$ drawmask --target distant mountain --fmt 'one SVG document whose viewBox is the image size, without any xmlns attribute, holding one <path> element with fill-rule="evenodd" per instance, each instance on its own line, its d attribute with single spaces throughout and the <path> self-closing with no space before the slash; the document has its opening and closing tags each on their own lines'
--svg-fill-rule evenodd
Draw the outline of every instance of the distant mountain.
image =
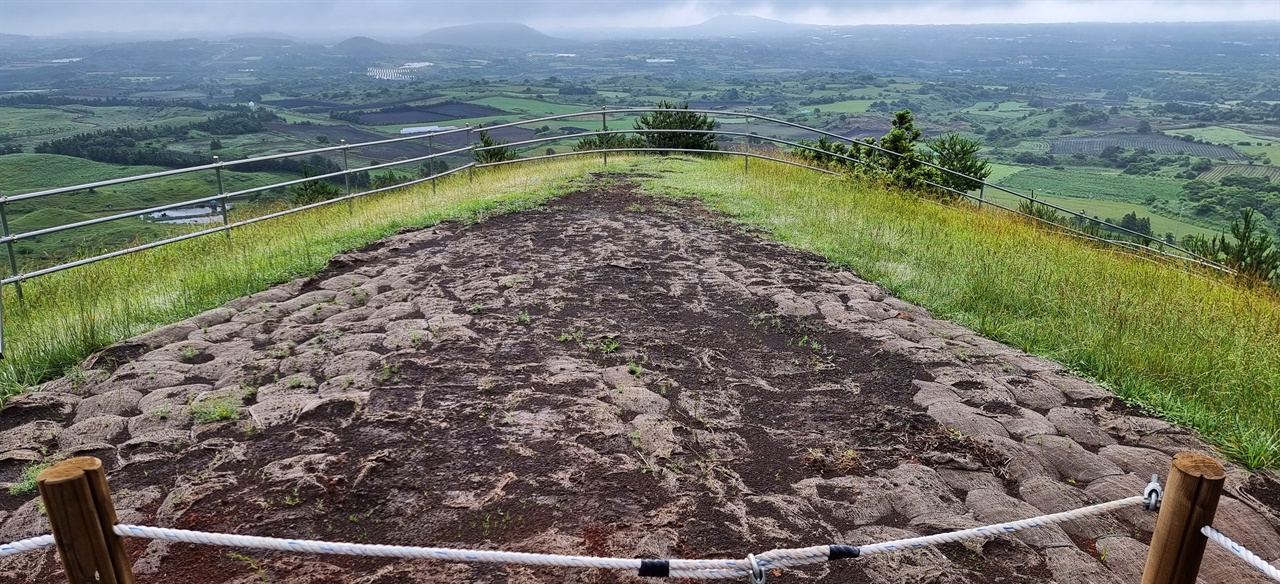
<svg viewBox="0 0 1280 584">
<path fill-rule="evenodd" d="M 0 43 L 5 43 L 5 44 L 25 42 L 31 40 L 31 37 L 23 35 L 0 33 Z"/>
<path fill-rule="evenodd" d="M 482 48 L 499 48 L 525 50 L 559 50 L 576 44 L 576 42 L 549 36 L 535 29 L 519 23 L 505 22 L 501 23 L 482 23 L 447 27 L 431 31 L 421 36 L 419 41 L 435 44 Z"/>
<path fill-rule="evenodd" d="M 797 24 L 753 16 L 729 15 L 720 15 L 707 20 L 699 24 L 672 29 L 673 36 L 682 37 L 760 36 L 779 36 L 796 34 L 817 28 L 811 25 Z"/>
<path fill-rule="evenodd" d="M 227 40 L 245 40 L 256 41 L 265 39 L 289 41 L 296 41 L 297 39 L 285 33 L 272 31 L 263 31 L 265 32 L 246 33 L 234 34 L 227 36 Z"/>
<path fill-rule="evenodd" d="M 335 50 L 351 55 L 368 56 L 379 56 L 387 54 L 390 50 L 389 45 L 367 37 L 358 36 L 349 38 L 333 46 Z"/>
</svg>

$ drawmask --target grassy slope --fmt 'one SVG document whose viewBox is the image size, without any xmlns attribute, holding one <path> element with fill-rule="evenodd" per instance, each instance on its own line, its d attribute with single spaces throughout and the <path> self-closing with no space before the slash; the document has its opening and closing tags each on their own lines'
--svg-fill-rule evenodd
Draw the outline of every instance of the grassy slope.
<svg viewBox="0 0 1280 584">
<path fill-rule="evenodd" d="M 694 161 L 673 157 L 616 161 L 610 167 L 648 172 L 647 189 L 701 197 L 711 206 L 771 232 L 778 239 L 821 254 L 946 317 L 1031 352 L 1049 356 L 1111 385 L 1123 396 L 1152 407 L 1169 418 L 1195 427 L 1230 456 L 1252 467 L 1280 467 L 1280 423 L 1272 411 L 1280 398 L 1280 305 L 1276 299 L 1078 243 L 999 216 L 937 205 L 789 167 L 753 161 L 749 178 L 742 175 L 741 161 Z M 427 225 L 449 217 L 463 217 L 499 203 L 527 205 L 562 191 L 565 180 L 599 168 L 599 159 L 592 157 L 500 168 L 478 173 L 474 188 L 462 176 L 442 183 L 439 195 L 432 197 L 428 186 L 357 202 L 355 216 L 340 205 L 244 228 L 231 239 L 210 237 L 27 282 L 28 303 L 18 307 L 10 289 L 5 290 L 5 360 L 0 362 L 0 379 L 12 390 L 62 372 L 99 347 L 216 306 L 235 297 L 323 268 L 330 255 L 374 241 L 403 227 Z"/>
</svg>

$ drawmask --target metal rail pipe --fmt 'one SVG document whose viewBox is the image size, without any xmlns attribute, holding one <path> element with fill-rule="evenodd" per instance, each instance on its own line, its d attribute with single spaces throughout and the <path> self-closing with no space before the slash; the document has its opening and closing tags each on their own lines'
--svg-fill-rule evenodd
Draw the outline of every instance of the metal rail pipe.
<svg viewBox="0 0 1280 584">
<path fill-rule="evenodd" d="M 469 128 L 456 128 L 456 129 L 354 144 L 348 144 L 241 159 L 225 161 L 190 167 L 106 180 L 15 195 L 0 197 L 0 203 L 12 202 L 90 189 L 201 171 L 229 167 L 251 163 L 356 148 L 366 147 L 425 138 L 430 139 L 436 136 L 465 132 Z"/>
<path fill-rule="evenodd" d="M 1149 235 L 1096 219 L 1072 210 L 1039 200 L 1025 194 L 954 171 L 926 161 L 916 160 L 916 163 L 1005 192 L 1029 201 L 1033 201 L 1064 213 L 1106 226 L 1110 229 L 1157 243 L 1196 257 L 1201 257 L 1175 244 L 1171 244 Z M 901 154 L 867 142 L 850 138 L 831 132 L 779 119 L 748 112 L 728 112 L 719 110 L 697 109 L 686 109 L 687 112 L 728 117 L 736 117 L 751 118 L 800 129 L 872 149 L 884 154 L 901 157 Z M 556 115 L 490 126 L 484 130 L 491 130 L 541 122 L 584 116 L 602 114 L 617 114 L 650 113 L 658 110 L 651 108 L 626 108 L 628 109 L 602 110 Z M 1232 272 L 1221 265 L 1216 268 Z M 1207 262 L 1207 258 L 1199 258 Z"/>
</svg>

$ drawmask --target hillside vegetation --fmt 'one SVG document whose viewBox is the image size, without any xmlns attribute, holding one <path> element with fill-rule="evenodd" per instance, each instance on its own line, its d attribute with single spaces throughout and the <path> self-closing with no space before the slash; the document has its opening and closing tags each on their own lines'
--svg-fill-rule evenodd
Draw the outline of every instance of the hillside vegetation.
<svg viewBox="0 0 1280 584">
<path fill-rule="evenodd" d="M 868 183 L 830 177 L 802 169 L 753 161 L 745 177 L 739 159 L 695 159 L 676 157 L 614 159 L 608 170 L 637 174 L 652 193 L 694 197 L 791 245 L 817 252 L 908 300 L 1028 352 L 1045 355 L 1107 384 L 1123 397 L 1198 430 L 1232 458 L 1252 468 L 1280 468 L 1280 424 L 1273 407 L 1280 402 L 1280 304 L 1270 292 L 1244 290 L 1227 283 L 1089 245 L 1001 215 L 941 205 Z M 210 237 L 26 282 L 27 304 L 18 306 L 10 290 L 5 290 L 6 353 L 0 376 L 11 393 L 58 374 L 79 374 L 74 364 L 99 347 L 199 312 L 270 285 L 322 269 L 333 253 L 367 244 L 402 228 L 427 225 L 449 218 L 466 219 L 498 208 L 523 208 L 574 188 L 573 178 L 601 168 L 598 157 L 585 157 L 477 172 L 475 185 L 451 176 L 433 197 L 429 185 L 356 202 L 354 214 L 342 204 L 240 229 L 230 238 Z"/>
</svg>

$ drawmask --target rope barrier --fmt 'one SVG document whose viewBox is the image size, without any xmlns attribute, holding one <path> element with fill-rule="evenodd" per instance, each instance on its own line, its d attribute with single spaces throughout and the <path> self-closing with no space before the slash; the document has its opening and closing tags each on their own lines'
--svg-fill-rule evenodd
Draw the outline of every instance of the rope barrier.
<svg viewBox="0 0 1280 584">
<path fill-rule="evenodd" d="M 48 534 L 3 544 L 0 544 L 0 558 L 15 555 L 29 551 L 33 551 L 53 546 L 55 542 L 53 535 Z"/>
<path fill-rule="evenodd" d="M 1032 528 L 1041 527 L 1148 503 L 1147 496 L 1134 496 L 1128 498 L 1011 522 L 988 525 L 965 530 L 856 546 L 831 544 L 802 548 L 774 550 L 740 559 L 649 559 L 596 557 L 497 551 L 349 543 L 239 535 L 117 523 L 113 530 L 119 536 L 162 540 L 198 544 L 292 552 L 400 558 L 416 558 L 461 562 L 500 563 L 581 568 L 632 570 L 639 576 L 702 579 L 750 578 L 752 582 L 763 583 L 767 570 L 807 565 L 922 547 L 972 538 L 987 538 Z M 46 548 L 55 544 L 52 535 L 38 537 L 0 545 L 0 557 Z"/>
<path fill-rule="evenodd" d="M 763 570 L 798 566 L 914 548 L 972 538 L 991 537 L 1031 528 L 1042 527 L 1146 503 L 1144 496 L 1136 496 L 1063 512 L 958 531 L 858 546 L 840 545 L 823 545 L 804 548 L 774 550 L 742 559 L 704 560 L 612 558 L 479 550 L 345 543 L 212 533 L 157 527 L 121 524 L 114 527 L 119 536 L 168 540 L 189 543 L 286 551 L 378 557 L 417 558 L 464 562 L 498 563 L 603 569 L 634 570 L 639 576 L 708 579 L 751 577 L 763 574 Z"/>
<path fill-rule="evenodd" d="M 1207 538 L 1238 557 L 1272 579 L 1280 582 L 1280 569 L 1268 563 L 1249 550 L 1210 526 L 1203 526 L 1201 531 Z"/>
</svg>

